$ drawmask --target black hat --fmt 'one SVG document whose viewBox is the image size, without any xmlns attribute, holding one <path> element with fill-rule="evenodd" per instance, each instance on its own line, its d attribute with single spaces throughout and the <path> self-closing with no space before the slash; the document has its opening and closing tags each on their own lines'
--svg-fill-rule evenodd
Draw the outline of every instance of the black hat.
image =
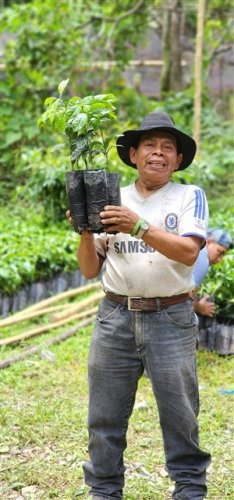
<svg viewBox="0 0 234 500">
<path fill-rule="evenodd" d="M 196 152 L 196 144 L 194 139 L 177 129 L 176 128 L 173 120 L 169 114 L 162 111 L 152 112 L 147 115 L 142 122 L 139 129 L 126 131 L 118 138 L 116 143 L 119 156 L 124 163 L 132 167 L 136 168 L 136 165 L 131 162 L 129 152 L 131 146 L 137 147 L 141 136 L 149 131 L 154 130 L 165 131 L 169 132 L 176 137 L 178 146 L 178 151 L 183 154 L 183 159 L 178 169 L 178 170 L 182 170 L 188 167 L 192 162 Z"/>
</svg>

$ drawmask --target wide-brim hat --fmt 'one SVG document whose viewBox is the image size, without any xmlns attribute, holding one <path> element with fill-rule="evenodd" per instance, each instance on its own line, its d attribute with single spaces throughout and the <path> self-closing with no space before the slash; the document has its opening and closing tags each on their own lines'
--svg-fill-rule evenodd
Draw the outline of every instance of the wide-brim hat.
<svg viewBox="0 0 234 500">
<path fill-rule="evenodd" d="M 156 112 L 152 112 L 147 115 L 142 122 L 139 129 L 125 131 L 121 136 L 119 136 L 116 142 L 117 149 L 120 159 L 126 164 L 136 169 L 136 165 L 131 162 L 129 154 L 130 147 L 137 147 L 141 136 L 146 133 L 153 130 L 170 132 L 176 138 L 178 147 L 178 152 L 183 154 L 183 159 L 178 169 L 178 170 L 182 170 L 188 167 L 193 161 L 196 151 L 196 144 L 193 138 L 176 128 L 173 120 L 169 114 L 163 111 L 158 111 Z"/>
</svg>

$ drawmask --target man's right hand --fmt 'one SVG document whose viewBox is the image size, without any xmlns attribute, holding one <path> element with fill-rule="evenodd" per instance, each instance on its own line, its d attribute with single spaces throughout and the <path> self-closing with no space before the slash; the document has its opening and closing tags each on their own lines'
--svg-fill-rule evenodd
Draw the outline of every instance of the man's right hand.
<svg viewBox="0 0 234 500">
<path fill-rule="evenodd" d="M 72 225 L 72 221 L 71 214 L 70 210 L 67 210 L 66 213 L 66 217 L 71 225 Z"/>
<path fill-rule="evenodd" d="M 87 240 L 93 241 L 93 234 L 92 232 L 87 230 L 83 230 L 81 234 L 80 234 L 83 239 L 89 239 Z M 71 214 L 70 210 L 67 210 L 66 213 L 66 217 L 71 226 L 73 225 L 72 220 Z"/>
</svg>

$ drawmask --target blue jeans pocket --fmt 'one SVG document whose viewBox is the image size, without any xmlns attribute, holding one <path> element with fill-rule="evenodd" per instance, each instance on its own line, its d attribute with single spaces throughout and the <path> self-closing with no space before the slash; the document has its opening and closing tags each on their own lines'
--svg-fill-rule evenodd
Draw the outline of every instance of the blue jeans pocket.
<svg viewBox="0 0 234 500">
<path fill-rule="evenodd" d="M 119 311 L 120 308 L 120 304 L 118 304 L 112 301 L 106 297 L 104 297 L 104 298 L 100 304 L 99 307 L 97 314 L 97 320 L 101 323 L 114 318 L 115 314 Z"/>
<path fill-rule="evenodd" d="M 181 328 L 184 329 L 190 328 L 196 326 L 196 315 L 193 309 L 192 304 L 190 300 L 189 300 L 179 304 L 173 305 L 164 310 L 164 313 L 167 319 L 171 324 Z"/>
</svg>

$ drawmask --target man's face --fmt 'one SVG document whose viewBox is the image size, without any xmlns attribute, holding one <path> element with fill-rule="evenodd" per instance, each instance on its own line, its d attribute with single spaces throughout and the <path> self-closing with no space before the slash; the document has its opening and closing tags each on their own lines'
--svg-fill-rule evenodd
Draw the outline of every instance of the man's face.
<svg viewBox="0 0 234 500">
<path fill-rule="evenodd" d="M 211 265 L 213 265 L 220 262 L 227 251 L 227 248 L 222 245 L 221 245 L 210 238 L 210 239 L 207 240 L 207 248 L 209 263 Z"/>
<path fill-rule="evenodd" d="M 161 132 L 154 131 L 147 133 L 142 136 L 137 149 L 130 147 L 130 159 L 137 167 L 139 174 L 139 178 L 140 178 L 148 183 L 157 184 L 162 186 L 167 183 L 174 171 L 178 169 L 183 157 L 181 153 L 178 156 L 176 138 L 168 132 L 160 131 Z"/>
</svg>

